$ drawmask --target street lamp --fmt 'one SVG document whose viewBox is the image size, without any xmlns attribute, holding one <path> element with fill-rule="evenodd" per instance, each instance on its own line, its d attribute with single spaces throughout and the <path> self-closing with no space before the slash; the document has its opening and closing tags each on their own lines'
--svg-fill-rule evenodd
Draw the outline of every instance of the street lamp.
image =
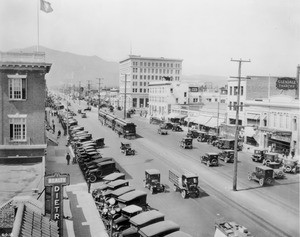
<svg viewBox="0 0 300 237">
<path fill-rule="evenodd" d="M 119 211 L 120 213 L 120 209 L 118 205 L 116 205 L 116 200 L 114 198 L 110 198 L 105 205 L 105 206 L 102 211 L 103 215 L 107 215 L 110 219 L 110 232 L 109 236 L 112 237 L 113 235 L 113 221 L 115 216 Z"/>
</svg>

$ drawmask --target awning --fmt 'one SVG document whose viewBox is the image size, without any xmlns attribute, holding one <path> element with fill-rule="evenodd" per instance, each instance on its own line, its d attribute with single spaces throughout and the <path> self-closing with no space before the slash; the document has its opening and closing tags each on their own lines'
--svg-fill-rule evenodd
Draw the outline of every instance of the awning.
<svg viewBox="0 0 300 237">
<path fill-rule="evenodd" d="M 199 124 L 204 125 L 211 119 L 211 117 L 203 116 L 199 115 L 201 116 L 195 117 L 196 118 L 192 121 L 191 122 Z"/>
<path fill-rule="evenodd" d="M 206 122 L 205 126 L 213 128 L 216 127 L 220 126 L 220 125 L 222 122 L 220 118 L 219 117 L 219 121 L 217 118 L 213 117 L 212 116 L 208 122 L 207 120 L 207 124 Z"/>
<path fill-rule="evenodd" d="M 259 120 L 260 118 L 260 114 L 248 114 L 246 115 L 247 119 Z"/>
<path fill-rule="evenodd" d="M 171 113 L 169 114 L 165 117 L 170 118 L 175 118 L 180 115 L 176 113 Z"/>
<path fill-rule="evenodd" d="M 187 115 L 178 115 L 174 118 L 182 119 L 187 117 Z"/>
</svg>

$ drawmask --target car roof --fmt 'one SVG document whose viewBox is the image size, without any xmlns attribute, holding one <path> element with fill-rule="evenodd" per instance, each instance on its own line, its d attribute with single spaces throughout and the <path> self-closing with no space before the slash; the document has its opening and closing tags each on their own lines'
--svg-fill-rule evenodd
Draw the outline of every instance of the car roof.
<svg viewBox="0 0 300 237">
<path fill-rule="evenodd" d="M 105 162 L 97 163 L 97 166 L 103 166 L 108 164 L 112 164 L 116 162 L 114 161 L 103 161 Z"/>
<path fill-rule="evenodd" d="M 113 188 L 120 185 L 128 183 L 129 185 L 129 181 L 127 180 L 119 179 L 114 181 L 113 181 L 107 184 L 109 186 L 107 187 Z"/>
<path fill-rule="evenodd" d="M 187 178 L 191 178 L 198 177 L 198 175 L 191 172 L 185 172 L 183 175 Z"/>
<path fill-rule="evenodd" d="M 177 231 L 170 234 L 164 236 L 166 237 L 192 237 L 192 236 L 184 232 L 180 231 Z"/>
<path fill-rule="evenodd" d="M 138 190 L 134 190 L 134 191 L 127 193 L 124 194 L 118 197 L 118 200 L 121 201 L 129 201 L 134 199 L 138 197 L 145 196 L 147 195 L 147 193 L 143 191 Z"/>
<path fill-rule="evenodd" d="M 148 169 L 144 171 L 151 175 L 154 174 L 160 174 L 160 171 L 156 169 Z"/>
<path fill-rule="evenodd" d="M 176 231 L 180 229 L 180 226 L 172 221 L 168 220 L 164 221 L 149 225 L 140 229 L 139 232 L 143 237 L 153 237 L 164 233 L 168 231 Z"/>
<path fill-rule="evenodd" d="M 131 186 L 123 186 L 125 187 L 121 187 L 117 189 L 112 192 L 111 191 L 111 195 L 113 195 L 117 197 L 129 192 L 133 191 L 136 189 Z"/>
<path fill-rule="evenodd" d="M 264 154 L 268 155 L 272 155 L 277 156 L 279 154 L 277 153 L 272 152 L 268 152 Z"/>
<path fill-rule="evenodd" d="M 259 166 L 255 167 L 263 170 L 274 170 L 272 168 L 265 166 Z"/>
<path fill-rule="evenodd" d="M 218 153 L 210 152 L 208 152 L 204 154 L 211 156 L 209 155 L 218 155 Z"/>
<path fill-rule="evenodd" d="M 222 139 L 219 140 L 228 141 L 234 141 L 235 139 L 222 138 Z"/>
<path fill-rule="evenodd" d="M 128 206 L 127 206 L 123 208 L 122 207 L 122 211 L 129 213 L 133 213 L 137 212 L 142 211 L 142 208 L 139 206 L 133 204 Z"/>
<path fill-rule="evenodd" d="M 227 149 L 222 151 L 220 152 L 233 152 L 235 151 L 231 149 Z"/>
<path fill-rule="evenodd" d="M 151 211 L 144 212 L 139 214 L 135 216 L 130 219 L 130 223 L 131 223 L 136 226 L 140 226 L 146 223 L 156 219 L 163 218 L 164 216 L 164 214 L 156 210 L 149 210 Z"/>
<path fill-rule="evenodd" d="M 125 174 L 123 173 L 115 172 L 113 173 L 108 175 L 103 178 L 104 181 L 112 181 L 122 178 L 126 179 L 125 178 Z"/>
</svg>

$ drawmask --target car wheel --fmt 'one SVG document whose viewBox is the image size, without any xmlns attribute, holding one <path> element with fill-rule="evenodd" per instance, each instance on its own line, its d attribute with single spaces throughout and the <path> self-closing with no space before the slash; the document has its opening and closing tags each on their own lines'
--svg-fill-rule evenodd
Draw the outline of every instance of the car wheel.
<svg viewBox="0 0 300 237">
<path fill-rule="evenodd" d="M 251 181 L 252 179 L 252 175 L 250 174 L 248 174 L 248 180 Z"/>
<path fill-rule="evenodd" d="M 217 160 L 215 159 L 212 160 L 212 165 L 215 166 L 219 165 L 218 164 Z"/>
<path fill-rule="evenodd" d="M 282 171 L 278 171 L 277 174 L 278 179 L 279 178 L 283 178 L 284 177 L 284 173 Z"/>
<path fill-rule="evenodd" d="M 97 178 L 96 175 L 93 174 L 89 176 L 90 182 L 92 183 L 96 182 Z"/>
<path fill-rule="evenodd" d="M 291 172 L 292 169 L 291 166 L 286 166 L 285 168 L 286 172 Z"/>
<path fill-rule="evenodd" d="M 266 182 L 268 185 L 272 185 L 274 182 L 274 180 L 270 178 L 267 178 Z"/>
<path fill-rule="evenodd" d="M 174 184 L 173 189 L 173 191 L 177 192 L 177 188 Z"/>
<path fill-rule="evenodd" d="M 263 186 L 264 184 L 264 179 L 260 179 L 259 182 L 260 186 Z"/>
<path fill-rule="evenodd" d="M 228 163 L 229 159 L 227 158 L 225 158 L 224 162 L 225 160 L 225 163 Z"/>
<path fill-rule="evenodd" d="M 181 195 L 184 200 L 187 196 L 186 190 L 182 190 Z"/>
</svg>

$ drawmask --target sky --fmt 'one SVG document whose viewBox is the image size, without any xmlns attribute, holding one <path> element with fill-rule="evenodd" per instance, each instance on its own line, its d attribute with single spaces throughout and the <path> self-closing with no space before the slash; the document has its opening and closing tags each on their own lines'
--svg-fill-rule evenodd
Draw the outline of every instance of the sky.
<svg viewBox="0 0 300 237">
<path fill-rule="evenodd" d="M 38 21 L 39 23 L 39 44 L 51 49 L 83 55 L 91 56 L 95 55 L 105 60 L 118 62 L 126 58 L 129 54 L 140 55 L 146 57 L 159 57 L 183 59 L 183 75 L 202 74 L 224 76 L 237 76 L 238 70 L 238 64 L 230 61 L 233 59 L 252 60 L 242 64 L 242 75 L 281 76 L 296 77 L 296 68 L 300 63 L 300 0 L 294 0 L 46 0 L 51 3 L 54 12 L 46 13 L 38 10 L 39 0 L 0 0 L 0 51 L 5 51 L 37 45 L 38 40 Z"/>
</svg>

